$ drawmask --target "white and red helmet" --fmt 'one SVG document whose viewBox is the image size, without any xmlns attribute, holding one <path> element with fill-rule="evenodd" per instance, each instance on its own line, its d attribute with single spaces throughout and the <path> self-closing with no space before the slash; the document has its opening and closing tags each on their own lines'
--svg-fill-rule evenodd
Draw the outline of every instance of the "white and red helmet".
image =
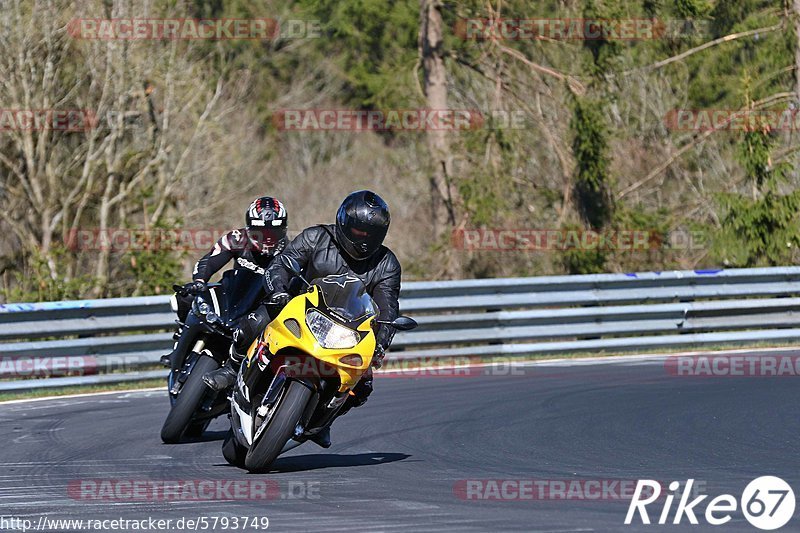
<svg viewBox="0 0 800 533">
<path fill-rule="evenodd" d="M 257 253 L 274 255 L 283 250 L 287 242 L 288 215 L 282 202 L 275 198 L 266 196 L 258 198 L 251 203 L 246 213 L 246 231 L 248 242 Z"/>
</svg>

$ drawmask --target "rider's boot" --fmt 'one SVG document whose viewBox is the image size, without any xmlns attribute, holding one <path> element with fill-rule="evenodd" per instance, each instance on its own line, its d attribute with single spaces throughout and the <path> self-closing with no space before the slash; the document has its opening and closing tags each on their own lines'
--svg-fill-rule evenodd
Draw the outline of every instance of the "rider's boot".
<svg viewBox="0 0 800 533">
<path fill-rule="evenodd" d="M 203 377 L 204 382 L 212 389 L 216 391 L 222 391 L 233 385 L 244 357 L 243 354 L 238 353 L 233 343 L 230 349 L 230 356 L 227 362 L 220 369 L 206 373 Z"/>
</svg>

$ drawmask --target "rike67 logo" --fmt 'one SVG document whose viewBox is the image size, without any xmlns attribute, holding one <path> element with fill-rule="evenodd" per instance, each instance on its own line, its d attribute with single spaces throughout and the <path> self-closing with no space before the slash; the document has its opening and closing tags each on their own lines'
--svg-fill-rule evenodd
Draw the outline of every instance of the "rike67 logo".
<svg viewBox="0 0 800 533">
<path fill-rule="evenodd" d="M 793 490 L 783 479 L 772 476 L 762 476 L 752 481 L 747 485 L 738 501 L 733 495 L 725 494 L 719 495 L 708 501 L 704 513 L 700 512 L 701 505 L 709 495 L 700 495 L 690 501 L 694 479 L 688 479 L 682 491 L 680 482 L 674 481 L 669 484 L 668 491 L 663 499 L 663 506 L 656 519 L 658 524 L 663 525 L 670 523 L 670 514 L 672 524 L 681 524 L 684 519 L 694 525 L 699 524 L 698 515 L 705 519 L 706 523 L 717 526 L 727 524 L 732 518 L 732 514 L 740 508 L 746 519 L 751 525 L 761 530 L 775 530 L 785 525 L 793 517 L 796 502 Z M 661 498 L 662 487 L 659 482 L 652 480 L 638 480 L 624 523 L 630 525 L 638 511 L 639 518 L 643 524 L 650 524 L 651 520 L 647 507 Z M 672 506 L 676 496 L 680 499 L 672 515 Z M 660 503 L 651 506 L 657 509 Z"/>
</svg>

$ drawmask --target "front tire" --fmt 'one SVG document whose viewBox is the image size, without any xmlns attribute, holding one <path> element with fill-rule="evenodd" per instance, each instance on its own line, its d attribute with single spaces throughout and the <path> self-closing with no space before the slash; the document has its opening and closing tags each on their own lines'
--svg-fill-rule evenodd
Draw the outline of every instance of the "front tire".
<svg viewBox="0 0 800 533">
<path fill-rule="evenodd" d="M 303 384 L 296 381 L 291 381 L 288 386 L 273 415 L 257 441 L 250 448 L 245 459 L 245 468 L 252 472 L 262 471 L 270 466 L 280 453 L 287 441 L 291 438 L 312 394 L 311 390 Z"/>
<path fill-rule="evenodd" d="M 195 364 L 186 382 L 181 389 L 161 429 L 161 438 L 164 443 L 171 444 L 178 443 L 192 424 L 192 419 L 204 396 L 209 390 L 202 378 L 205 373 L 215 370 L 220 366 L 215 359 L 202 354 Z"/>
</svg>

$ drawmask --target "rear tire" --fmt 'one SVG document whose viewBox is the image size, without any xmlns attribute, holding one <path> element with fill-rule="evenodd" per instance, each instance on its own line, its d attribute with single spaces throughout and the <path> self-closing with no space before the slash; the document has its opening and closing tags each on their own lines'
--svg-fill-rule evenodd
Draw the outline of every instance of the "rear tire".
<svg viewBox="0 0 800 533">
<path fill-rule="evenodd" d="M 201 355 L 193 367 L 191 372 L 179 393 L 161 429 L 161 438 L 164 443 L 171 444 L 178 443 L 192 424 L 193 417 L 204 396 L 209 390 L 202 378 L 204 374 L 220 367 L 216 360 L 205 355 Z"/>
<path fill-rule="evenodd" d="M 252 472 L 262 471 L 268 468 L 280 453 L 287 441 L 291 438 L 312 394 L 311 390 L 303 384 L 296 381 L 291 381 L 267 426 L 259 437 L 258 441 L 251 446 L 245 458 L 245 468 Z"/>
</svg>

